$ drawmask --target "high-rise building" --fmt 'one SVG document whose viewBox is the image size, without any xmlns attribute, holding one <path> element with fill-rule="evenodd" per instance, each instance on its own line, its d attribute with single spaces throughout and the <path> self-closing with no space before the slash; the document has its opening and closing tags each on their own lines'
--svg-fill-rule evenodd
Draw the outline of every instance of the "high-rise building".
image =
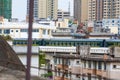
<svg viewBox="0 0 120 80">
<path fill-rule="evenodd" d="M 37 19 L 38 17 L 38 0 L 34 0 L 34 11 L 33 9 L 34 13 L 33 15 L 34 19 Z M 27 16 L 29 13 L 29 0 L 27 0 Z"/>
<path fill-rule="evenodd" d="M 103 17 L 103 0 L 89 0 L 88 5 L 88 20 L 101 20 Z"/>
<path fill-rule="evenodd" d="M 105 19 L 118 18 L 120 15 L 120 0 L 89 0 L 88 4 L 89 2 L 88 7 L 88 19 L 91 20 L 100 20 Z"/>
<path fill-rule="evenodd" d="M 58 4 L 58 0 L 34 0 L 34 19 L 48 18 L 53 19 L 57 19 L 57 14 Z M 29 11 L 29 7 L 28 3 L 29 5 L 29 0 L 28 0 L 27 5 L 28 5 L 27 8 L 27 15 Z"/>
<path fill-rule="evenodd" d="M 70 18 L 70 12 L 66 11 L 65 11 L 58 9 L 57 16 L 58 19 Z"/>
<path fill-rule="evenodd" d="M 11 19 L 12 9 L 12 0 L 0 0 L 0 16 L 1 16 L 7 19 Z"/>
<path fill-rule="evenodd" d="M 74 18 L 78 20 L 79 24 L 80 22 L 84 22 L 85 20 L 100 21 L 103 19 L 111 19 L 115 18 L 113 19 L 118 18 L 120 17 L 120 0 L 74 0 Z"/>
<path fill-rule="evenodd" d="M 85 22 L 87 19 L 88 21 L 88 0 L 74 0 L 74 19 L 78 20 L 78 23 Z"/>
</svg>

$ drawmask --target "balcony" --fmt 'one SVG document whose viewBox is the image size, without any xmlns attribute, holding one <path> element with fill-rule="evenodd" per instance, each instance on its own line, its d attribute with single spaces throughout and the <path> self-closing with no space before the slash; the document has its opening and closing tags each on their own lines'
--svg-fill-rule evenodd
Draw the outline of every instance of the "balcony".
<svg viewBox="0 0 120 80">
<path fill-rule="evenodd" d="M 101 70 L 96 70 L 96 75 L 100 76 L 107 77 L 107 71 Z"/>
<path fill-rule="evenodd" d="M 93 74 L 94 72 L 94 70 L 92 69 L 84 68 L 83 71 L 84 74 Z"/>
<path fill-rule="evenodd" d="M 68 70 L 68 65 L 65 65 L 59 64 L 55 66 L 57 67 L 56 68 L 64 70 Z"/>
<path fill-rule="evenodd" d="M 81 72 L 81 70 L 82 68 L 78 66 L 74 66 L 71 68 L 71 72 L 75 74 L 80 74 Z"/>
<path fill-rule="evenodd" d="M 92 69 L 84 68 L 83 71 L 84 74 L 89 74 L 96 75 L 100 76 L 107 77 L 107 71 L 101 70 Z"/>
<path fill-rule="evenodd" d="M 65 78 L 63 79 L 63 78 L 59 76 L 55 76 L 54 80 L 69 80 L 71 79 Z"/>
</svg>

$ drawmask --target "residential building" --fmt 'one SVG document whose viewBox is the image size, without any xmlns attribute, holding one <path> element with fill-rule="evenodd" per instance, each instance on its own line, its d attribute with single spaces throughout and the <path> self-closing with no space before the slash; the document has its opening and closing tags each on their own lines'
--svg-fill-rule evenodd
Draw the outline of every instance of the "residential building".
<svg viewBox="0 0 120 80">
<path fill-rule="evenodd" d="M 90 39 L 114 39 L 112 38 L 116 35 L 112 33 L 107 33 L 103 32 L 99 33 L 100 32 L 96 33 L 98 32 L 92 32 L 94 33 L 90 33 L 88 37 Z"/>
<path fill-rule="evenodd" d="M 3 21 L 5 22 L 0 22 L 0 35 L 9 35 L 13 38 L 28 38 L 28 23 L 24 22 L 11 22 Z M 43 23 L 33 23 L 32 38 L 38 38 L 36 39 L 45 38 L 52 38 L 51 32 L 56 29 L 55 25 L 53 25 L 53 24 L 49 22 L 49 25 L 47 21 L 47 23 L 45 22 Z"/>
<path fill-rule="evenodd" d="M 65 11 L 61 10 L 58 9 L 57 16 L 58 20 L 59 18 L 62 19 L 68 18 L 69 20 L 70 16 L 70 12 Z"/>
<path fill-rule="evenodd" d="M 74 33 L 73 30 L 74 29 L 69 28 L 60 28 L 56 29 L 56 30 L 52 32 L 52 35 L 54 39 L 77 39 L 75 38 L 79 39 L 83 39 L 87 37 L 86 36 L 85 34 Z"/>
<path fill-rule="evenodd" d="M 34 12 L 33 16 L 35 20 L 36 19 L 38 18 L 38 1 L 40 0 L 34 0 L 34 7 L 33 12 L 34 10 L 33 14 Z M 29 0 L 27 0 L 27 18 L 29 14 Z"/>
<path fill-rule="evenodd" d="M 12 11 L 12 0 L 0 0 L 0 16 L 1 16 L 7 19 L 11 19 Z"/>
<path fill-rule="evenodd" d="M 83 56 L 81 56 L 81 63 L 82 67 L 81 68 L 81 73 L 79 74 L 84 74 L 84 76 L 81 76 L 81 80 L 97 80 L 95 79 L 99 80 L 103 80 L 101 79 L 106 80 L 106 79 L 109 80 L 118 80 L 120 79 L 118 74 L 120 73 L 120 68 L 119 70 L 120 62 L 120 58 L 119 60 L 120 55 L 117 55 L 120 53 L 118 52 L 120 49 L 119 47 L 115 47 L 113 48 L 105 48 L 107 49 L 103 48 L 99 49 L 95 48 L 97 49 L 93 50 L 95 49 L 91 50 L 95 52 L 91 52 Z"/>
<path fill-rule="evenodd" d="M 118 47 L 108 47 L 110 48 L 104 47 L 94 47 L 80 46 L 79 48 L 73 47 L 60 47 L 44 46 L 40 46 L 40 50 L 44 52 L 46 55 L 50 55 L 46 58 L 49 58 L 49 56 L 53 56 L 54 57 L 50 57 L 51 62 L 52 66 L 52 70 L 53 68 L 55 72 L 53 72 L 54 80 L 63 80 L 63 78 L 67 80 L 71 79 L 72 80 L 78 80 L 76 79 L 83 80 L 90 80 L 88 79 L 94 80 L 98 79 L 99 80 L 106 79 L 119 80 L 119 74 L 114 74 L 116 73 L 120 73 L 120 68 L 119 70 L 120 62 L 119 56 L 120 58 L 119 52 L 120 48 Z"/>
<path fill-rule="evenodd" d="M 69 24 L 67 23 L 69 23 L 69 19 L 58 19 L 55 23 L 56 27 L 59 28 L 69 28 Z"/>
<path fill-rule="evenodd" d="M 80 75 L 79 77 L 80 69 L 79 67 L 81 66 L 80 63 L 80 57 L 79 56 L 69 55 L 70 54 L 66 55 L 68 54 L 61 55 L 57 54 L 53 56 L 54 60 L 54 71 L 55 69 L 54 76 L 54 80 L 80 80 Z"/>
<path fill-rule="evenodd" d="M 102 20 L 102 24 L 103 28 L 107 29 L 107 31 L 108 29 L 110 33 L 116 34 L 120 34 L 120 18 L 116 19 L 104 19 Z"/>
<path fill-rule="evenodd" d="M 82 22 L 86 22 L 84 21 L 88 20 L 88 1 L 90 0 L 74 0 L 74 18 L 76 21 L 77 19 L 79 24 Z"/>
<path fill-rule="evenodd" d="M 87 0 L 89 1 L 88 4 L 88 20 L 93 20 L 91 21 L 97 20 L 101 20 L 103 17 L 102 18 L 103 14 L 103 0 Z"/>
<path fill-rule="evenodd" d="M 53 20 L 56 20 L 57 18 L 57 12 L 58 4 L 58 0 L 34 0 L 34 17 L 35 21 L 37 19 L 45 18 L 49 18 Z M 27 2 L 27 16 L 29 12 L 28 13 L 29 9 L 29 0 Z"/>
<path fill-rule="evenodd" d="M 93 21 L 96 20 L 98 21 L 104 19 L 110 19 L 113 18 L 111 19 L 118 18 L 119 18 L 120 14 L 120 6 L 119 8 L 120 4 L 120 1 L 118 0 L 87 0 L 89 1 L 88 4 L 88 19 Z"/>
</svg>

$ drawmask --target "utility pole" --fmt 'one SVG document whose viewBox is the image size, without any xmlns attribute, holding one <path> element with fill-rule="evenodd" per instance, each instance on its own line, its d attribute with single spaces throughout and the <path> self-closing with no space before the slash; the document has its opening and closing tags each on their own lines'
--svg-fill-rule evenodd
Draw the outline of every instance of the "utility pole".
<svg viewBox="0 0 120 80">
<path fill-rule="evenodd" d="M 26 80 L 30 80 L 31 76 L 30 72 L 31 70 L 30 71 L 31 61 L 31 56 L 32 52 L 31 54 L 32 42 L 32 31 L 33 17 L 33 10 L 34 4 L 34 0 L 29 0 L 29 22 L 28 26 L 29 24 L 28 33 L 28 38 L 27 51 L 27 63 L 26 76 Z"/>
</svg>

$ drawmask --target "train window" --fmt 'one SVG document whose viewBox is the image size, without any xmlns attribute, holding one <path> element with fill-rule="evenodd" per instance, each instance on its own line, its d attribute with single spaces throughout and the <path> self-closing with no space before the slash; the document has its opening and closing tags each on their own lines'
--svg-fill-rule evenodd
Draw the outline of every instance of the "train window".
<svg viewBox="0 0 120 80">
<path fill-rule="evenodd" d="M 94 42 L 92 42 L 91 46 L 94 47 Z"/>
<path fill-rule="evenodd" d="M 75 42 L 73 42 L 73 46 L 75 46 Z"/>
<path fill-rule="evenodd" d="M 0 33 L 2 33 L 2 30 L 0 28 Z"/>
<path fill-rule="evenodd" d="M 26 40 L 25 43 L 26 44 L 27 44 Z"/>
<path fill-rule="evenodd" d="M 67 44 L 68 43 L 64 42 L 64 46 L 67 46 Z"/>
<path fill-rule="evenodd" d="M 56 46 L 56 44 L 57 43 L 53 42 L 53 46 Z"/>
<path fill-rule="evenodd" d="M 66 46 L 65 43 L 66 42 L 63 42 L 63 46 Z"/>
<path fill-rule="evenodd" d="M 120 43 L 118 43 L 118 46 L 120 46 Z"/>
<path fill-rule="evenodd" d="M 90 45 L 90 42 L 87 42 L 87 45 Z"/>
<path fill-rule="evenodd" d="M 97 46 L 97 42 L 94 43 L 95 47 Z"/>
<path fill-rule="evenodd" d="M 52 46 L 54 46 L 54 42 L 52 42 Z"/>
<path fill-rule="evenodd" d="M 73 46 L 73 42 L 71 42 L 71 46 Z"/>
<path fill-rule="evenodd" d="M 61 42 L 61 46 L 63 46 L 63 42 Z"/>
<path fill-rule="evenodd" d="M 57 42 L 55 42 L 55 46 L 57 46 Z"/>
</svg>

